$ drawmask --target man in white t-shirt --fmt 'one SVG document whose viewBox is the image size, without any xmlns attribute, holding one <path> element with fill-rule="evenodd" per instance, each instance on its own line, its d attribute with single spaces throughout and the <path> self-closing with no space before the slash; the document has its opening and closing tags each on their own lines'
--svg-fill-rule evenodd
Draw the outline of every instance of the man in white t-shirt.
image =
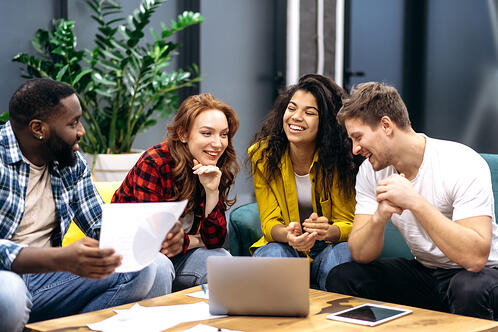
<svg viewBox="0 0 498 332">
<path fill-rule="evenodd" d="M 498 319 L 498 227 L 495 222 L 493 194 L 489 167 L 480 155 L 465 145 L 453 142 L 434 139 L 417 133 L 412 129 L 406 107 L 395 88 L 380 83 L 368 82 L 360 85 L 345 102 L 337 117 L 339 122 L 346 127 L 353 144 L 353 153 L 363 155 L 366 159 L 360 168 L 356 181 L 356 207 L 353 228 L 348 241 L 354 262 L 342 264 L 331 270 L 327 278 L 326 290 L 362 297 L 489 319 Z M 378 259 L 383 247 L 385 225 L 390 220 L 401 233 L 416 259 L 392 258 Z"/>
</svg>

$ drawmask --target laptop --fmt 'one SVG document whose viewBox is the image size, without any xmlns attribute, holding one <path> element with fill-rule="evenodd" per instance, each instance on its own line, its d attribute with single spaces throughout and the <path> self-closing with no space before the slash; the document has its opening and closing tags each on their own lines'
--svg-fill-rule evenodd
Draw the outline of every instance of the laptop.
<svg viewBox="0 0 498 332">
<path fill-rule="evenodd" d="M 308 258 L 285 258 L 251 257 L 210 256 L 207 260 L 209 299 L 209 305 L 210 313 L 216 315 L 253 315 L 276 316 L 307 316 L 309 312 L 309 288 L 310 266 Z"/>
</svg>

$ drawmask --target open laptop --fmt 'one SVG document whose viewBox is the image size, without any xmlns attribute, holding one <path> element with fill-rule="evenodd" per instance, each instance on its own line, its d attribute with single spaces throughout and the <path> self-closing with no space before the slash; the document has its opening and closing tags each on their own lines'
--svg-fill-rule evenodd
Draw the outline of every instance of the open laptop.
<svg viewBox="0 0 498 332">
<path fill-rule="evenodd" d="M 210 314 L 249 315 L 282 316 L 307 316 L 309 312 L 309 287 L 310 267 L 308 258 L 287 258 L 247 257 L 211 256 L 207 259 L 209 297 Z"/>
</svg>

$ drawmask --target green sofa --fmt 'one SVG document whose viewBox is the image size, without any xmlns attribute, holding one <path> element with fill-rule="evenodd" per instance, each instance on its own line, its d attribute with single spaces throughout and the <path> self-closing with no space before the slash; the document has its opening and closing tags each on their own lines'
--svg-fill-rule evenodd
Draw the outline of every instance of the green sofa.
<svg viewBox="0 0 498 332">
<path fill-rule="evenodd" d="M 231 254 L 235 256 L 250 256 L 249 247 L 261 237 L 262 233 L 259 218 L 257 203 L 249 203 L 236 208 L 230 213 L 228 234 L 230 250 Z M 381 257 L 402 257 L 411 258 L 413 257 L 406 243 L 401 235 L 389 221 L 385 231 L 385 241 Z M 491 171 L 494 198 L 495 202 L 498 202 L 498 154 L 481 154 L 483 158 L 487 161 Z M 495 203 L 495 217 L 498 212 L 497 204 Z"/>
</svg>

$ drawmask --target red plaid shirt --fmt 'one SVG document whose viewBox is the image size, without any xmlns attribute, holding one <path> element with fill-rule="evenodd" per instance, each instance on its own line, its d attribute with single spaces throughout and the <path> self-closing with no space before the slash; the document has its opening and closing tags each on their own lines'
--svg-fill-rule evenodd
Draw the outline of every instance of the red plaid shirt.
<svg viewBox="0 0 498 332">
<path fill-rule="evenodd" d="M 174 162 L 171 155 L 166 141 L 150 148 L 143 154 L 135 165 L 130 171 L 122 184 L 113 196 L 112 203 L 155 202 L 170 201 L 173 195 L 172 180 L 172 170 L 174 166 Z M 196 234 L 200 233 L 202 240 L 207 248 L 218 248 L 222 246 L 225 240 L 226 234 L 226 229 L 225 208 L 221 198 L 218 203 L 211 213 L 206 217 L 204 217 L 204 203 L 202 203 L 199 210 L 202 213 L 194 213 L 194 221 L 192 227 L 189 232 L 185 234 L 184 248 L 182 252 L 186 253 L 189 243 L 188 234 Z"/>
</svg>

